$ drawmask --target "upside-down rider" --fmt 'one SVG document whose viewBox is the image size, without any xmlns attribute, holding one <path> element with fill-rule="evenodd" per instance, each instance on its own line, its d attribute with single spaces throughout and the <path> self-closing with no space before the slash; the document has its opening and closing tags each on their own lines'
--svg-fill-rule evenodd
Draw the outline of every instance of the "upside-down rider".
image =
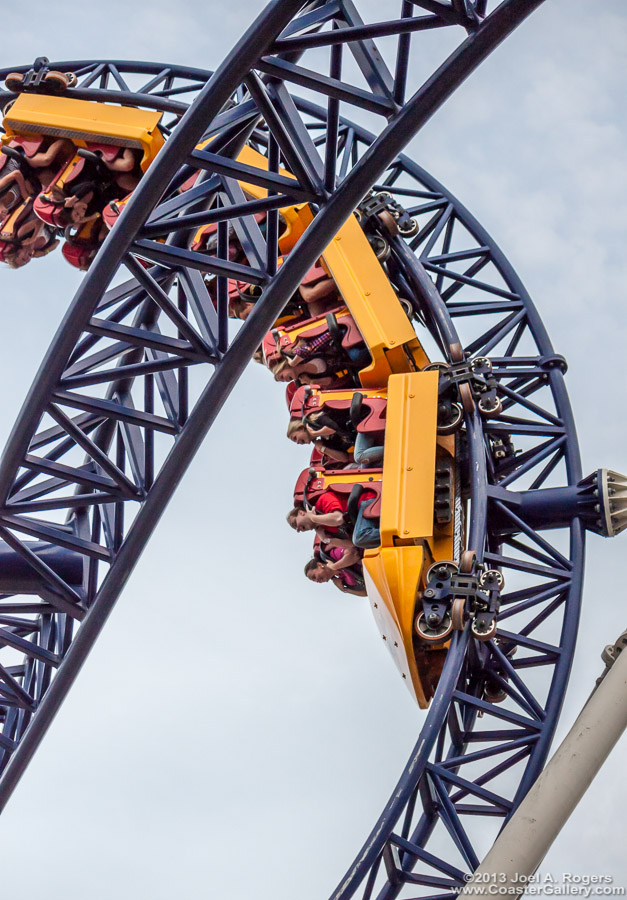
<svg viewBox="0 0 627 900">
<path fill-rule="evenodd" d="M 356 547 L 363 549 L 370 549 L 380 545 L 379 522 L 375 519 L 370 520 L 365 517 L 365 510 L 377 499 L 377 492 L 365 488 L 357 501 L 358 510 L 352 534 L 348 517 L 348 499 L 330 490 L 323 491 L 315 500 L 313 509 L 306 509 L 302 506 L 295 506 L 287 516 L 288 525 L 299 533 L 321 528 L 330 536 L 349 536 Z"/>
</svg>

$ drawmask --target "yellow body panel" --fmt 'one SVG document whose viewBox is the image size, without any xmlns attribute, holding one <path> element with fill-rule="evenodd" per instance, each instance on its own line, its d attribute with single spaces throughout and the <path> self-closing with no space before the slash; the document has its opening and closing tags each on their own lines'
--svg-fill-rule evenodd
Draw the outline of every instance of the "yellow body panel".
<svg viewBox="0 0 627 900">
<path fill-rule="evenodd" d="M 24 212 L 25 206 L 24 204 L 18 205 L 2 223 L 2 230 L 0 233 L 0 240 L 9 240 L 14 239 L 16 235 L 17 225 L 20 218 Z"/>
<path fill-rule="evenodd" d="M 390 653 L 409 689 L 415 696 L 421 708 L 426 708 L 428 701 L 417 665 L 413 645 L 413 627 L 416 599 L 416 589 L 423 567 L 423 548 L 418 545 L 367 551 L 363 560 L 367 591 L 376 623 Z"/>
<path fill-rule="evenodd" d="M 365 487 L 369 481 L 375 483 L 381 482 L 383 476 L 381 472 L 371 471 L 367 470 L 365 472 L 355 469 L 334 470 L 334 474 L 328 474 L 323 470 L 316 471 L 316 480 L 312 482 L 312 490 L 314 487 L 326 489 L 334 484 L 364 484 Z"/>
<path fill-rule="evenodd" d="M 347 389 L 327 390 L 321 391 L 317 389 L 313 389 L 312 394 L 312 405 L 316 406 L 319 402 L 322 406 L 324 403 L 337 401 L 352 400 L 357 389 L 353 388 L 345 388 Z M 360 390 L 359 392 L 363 395 L 364 399 L 385 399 L 387 396 L 387 390 L 384 388 L 375 390 Z"/>
<path fill-rule="evenodd" d="M 301 204 L 293 206 L 286 207 L 279 210 L 286 223 L 286 228 L 279 238 L 279 248 L 282 254 L 286 254 L 290 252 L 298 241 L 302 236 L 313 219 L 312 213 L 308 204 Z"/>
<path fill-rule="evenodd" d="M 286 224 L 286 228 L 279 238 L 279 249 L 282 254 L 287 254 L 295 245 L 313 219 L 311 211 L 308 204 L 297 204 L 281 208 L 279 212 Z M 238 162 L 268 170 L 268 159 L 250 147 L 246 145 L 237 157 Z M 241 187 L 248 196 L 254 199 L 261 199 L 266 197 L 268 193 L 267 189 L 260 186 L 241 182 Z M 281 167 L 278 173 L 284 177 L 293 178 L 293 174 Z"/>
<path fill-rule="evenodd" d="M 368 347 L 372 357 L 371 365 L 359 373 L 363 387 L 375 387 L 384 385 L 388 376 L 393 373 L 401 373 L 424 367 L 429 361 L 417 339 L 414 330 L 389 282 L 388 278 L 372 249 L 368 240 L 355 217 L 351 216 L 323 253 L 323 259 L 355 321 Z M 404 347 L 408 349 L 413 362 L 409 359 Z"/>
<path fill-rule="evenodd" d="M 407 543 L 433 536 L 435 464 L 437 430 L 438 374 L 435 370 L 401 375 L 391 375 L 388 381 L 388 395 L 384 466 L 384 482 L 381 513 L 381 532 L 382 546 L 391 547 L 400 542 Z"/>
<path fill-rule="evenodd" d="M 38 134 L 71 139 L 77 146 L 84 146 L 87 141 L 144 150 L 141 167 L 145 171 L 163 145 L 164 139 L 157 126 L 163 114 L 134 108 L 56 96 L 22 93 L 11 107 L 3 122 L 6 135 L 1 139 L 6 143 L 15 135 Z"/>
<path fill-rule="evenodd" d="M 430 371 L 395 375 L 389 377 L 380 527 L 382 546 L 366 552 L 363 560 L 367 589 L 376 623 L 397 666 L 420 707 L 425 709 L 432 695 L 445 652 L 443 646 L 433 647 L 421 645 L 414 634 L 417 591 L 423 588 L 426 570 L 434 561 L 453 558 L 453 522 L 442 526 L 434 524 L 434 490 L 436 458 L 454 457 L 455 438 L 437 436 L 438 372 Z"/>
</svg>

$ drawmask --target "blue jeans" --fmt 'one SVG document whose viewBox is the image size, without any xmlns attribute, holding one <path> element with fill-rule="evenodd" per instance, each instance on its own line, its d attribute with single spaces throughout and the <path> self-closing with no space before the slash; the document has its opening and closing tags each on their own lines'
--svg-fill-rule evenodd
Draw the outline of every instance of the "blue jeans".
<svg viewBox="0 0 627 900">
<path fill-rule="evenodd" d="M 376 497 L 366 501 L 360 505 L 352 538 L 353 544 L 357 547 L 364 549 L 374 548 L 380 546 L 380 532 L 378 519 L 367 519 L 364 514 L 367 507 L 374 503 Z"/>
<path fill-rule="evenodd" d="M 371 362 L 371 356 L 367 348 L 358 344 L 357 346 L 350 348 L 345 351 L 353 364 L 360 369 L 365 367 Z"/>
<path fill-rule="evenodd" d="M 354 459 L 360 466 L 368 464 L 370 467 L 374 467 L 383 460 L 384 450 L 384 446 L 375 446 L 376 440 L 374 433 L 358 432 L 354 449 Z"/>
</svg>

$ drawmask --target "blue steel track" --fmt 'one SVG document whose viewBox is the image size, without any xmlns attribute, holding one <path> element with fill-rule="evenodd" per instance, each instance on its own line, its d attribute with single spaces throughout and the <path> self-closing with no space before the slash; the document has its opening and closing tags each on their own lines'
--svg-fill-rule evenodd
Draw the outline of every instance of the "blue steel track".
<svg viewBox="0 0 627 900">
<path fill-rule="evenodd" d="M 508 0 L 488 15 L 480 2 L 423 3 L 425 24 L 416 25 L 407 2 L 395 25 L 364 26 L 351 3 L 301 5 L 278 0 L 266 9 L 215 73 L 160 64 L 113 61 L 54 62 L 53 67 L 79 75 L 75 96 L 151 107 L 167 113 L 167 144 L 99 253 L 68 310 L 15 425 L 0 465 L 0 535 L 42 582 L 40 606 L 15 601 L 10 560 L 1 579 L 0 613 L 33 615 L 36 628 L 5 628 L 4 646 L 23 649 L 26 660 L 5 678 L 0 799 L 4 806 L 77 675 L 183 474 L 256 348 L 312 263 L 373 184 L 401 201 L 422 224 L 416 239 L 392 241 L 390 266 L 409 291 L 431 337 L 446 359 L 458 342 L 472 355 L 490 355 L 502 391 L 504 415 L 493 421 L 466 416 L 469 517 L 468 547 L 511 577 L 516 588 L 505 595 L 497 638 L 480 646 L 466 631 L 454 637 L 437 690 L 415 749 L 384 812 L 332 898 L 415 896 L 420 887 L 430 896 L 450 898 L 479 860 L 473 826 L 500 825 L 518 804 L 544 764 L 566 690 L 578 624 L 584 557 L 584 527 L 578 518 L 542 536 L 513 511 L 514 493 L 556 484 L 576 485 L 581 478 L 577 441 L 560 360 L 522 283 L 489 235 L 444 187 L 400 151 L 454 90 L 539 3 Z M 213 272 L 223 288 L 232 273 L 264 287 L 255 311 L 229 345 L 224 303 L 215 311 L 201 291 L 203 271 Z M 463 31 L 461 44 L 413 94 L 406 83 L 411 36 L 435 26 Z M 269 172 L 245 173 L 269 188 L 267 235 L 256 232 L 251 210 L 232 186 L 240 172 L 233 158 L 247 140 L 270 157 Z M 276 222 L 278 202 L 310 202 L 316 213 L 312 226 L 277 273 Z M 186 249 L 194 219 L 217 196 L 224 211 L 216 257 L 211 265 Z M 341 39 L 325 39 L 317 28 L 331 19 L 342 22 L 370 92 L 340 82 Z M 381 114 L 381 132 L 373 135 L 339 115 L 339 102 Z M 251 263 L 244 274 L 229 265 L 226 222 L 235 222 Z M 378 33 L 398 36 L 397 66 L 393 77 L 372 47 Z M 323 44 L 330 52 L 330 76 L 324 78 L 305 68 L 306 52 Z M 506 433 L 520 445 L 518 454 L 496 467 L 489 446 Z M 59 550 L 55 565 L 47 566 L 18 536 L 27 534 Z M 204 174 L 195 196 L 179 198 L 172 189 L 200 168 Z M 291 96 L 285 84 L 292 82 L 320 93 L 325 107 Z M 206 385 L 196 398 L 189 395 L 188 367 L 207 369 Z M 507 697 L 499 704 L 485 699 L 485 680 L 499 683 Z M 57 461 L 78 448 L 86 454 L 83 465 L 62 468 Z M 213 136 L 211 160 L 194 151 L 201 137 Z M 288 184 L 277 175 L 281 157 L 298 177 Z M 463 776 L 467 764 L 484 768 L 470 779 Z M 67 573 L 80 560 L 80 585 Z M 491 524 L 510 518 L 509 531 Z M 146 273 L 136 260 L 151 263 Z"/>
</svg>

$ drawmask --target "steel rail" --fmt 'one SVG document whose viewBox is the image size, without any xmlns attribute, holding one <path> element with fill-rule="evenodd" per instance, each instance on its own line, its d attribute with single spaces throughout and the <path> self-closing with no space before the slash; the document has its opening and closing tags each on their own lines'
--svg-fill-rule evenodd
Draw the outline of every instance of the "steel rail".
<svg viewBox="0 0 627 900">
<path fill-rule="evenodd" d="M 100 588 L 57 673 L 7 767 L 0 790 L 0 801 L 3 807 L 72 684 L 186 468 L 258 344 L 305 273 L 361 199 L 398 156 L 399 151 L 483 58 L 540 3 L 524 3 L 508 0 L 484 22 L 392 119 L 331 197 L 325 199 L 310 229 L 265 291 L 252 315 L 221 359 L 215 373 L 179 435 Z M 57 361 L 56 377 L 44 364 L 19 423 L 14 430 L 0 473 L 6 504 L 16 474 L 28 444 L 68 358 L 97 305 L 103 290 L 141 225 L 175 173 L 181 160 L 188 157 L 207 121 L 218 113 L 232 91 L 231 77 L 240 79 L 241 69 L 234 76 L 229 64 L 223 64 L 177 127 L 163 152 L 163 160 L 144 180 L 124 214 L 125 229 L 116 229 L 100 252 L 63 323 L 47 359 Z M 381 858 L 399 815 L 416 786 L 451 705 L 451 685 L 456 684 L 467 662 L 467 633 L 454 642 L 423 733 L 394 794 L 366 847 L 333 897 L 347 899 Z M 565 690 L 576 630 L 583 555 L 582 528 L 574 522 L 572 550 L 575 572 L 560 642 L 563 652 L 554 673 L 547 710 L 547 726 L 534 744 L 516 797 L 522 796 L 545 757 Z M 467 421 L 473 459 L 481 466 L 471 488 L 474 492 L 471 546 L 483 547 L 487 501 L 483 435 L 479 421 Z M 458 214 L 493 252 L 493 258 L 507 282 L 521 295 L 533 331 L 546 356 L 553 352 L 540 319 L 510 265 L 472 217 L 455 201 Z M 566 457 L 570 482 L 581 476 L 572 419 L 561 373 L 553 369 L 549 374 L 552 389 L 569 434 Z M 416 293 L 422 294 L 449 345 L 456 332 L 445 303 L 436 291 L 425 298 L 429 277 L 424 278 L 424 267 L 406 262 L 407 272 L 416 271 Z M 436 815 L 426 812 L 412 834 L 413 846 L 424 845 L 435 825 Z M 402 163 L 433 190 L 450 197 L 436 181 L 403 157 Z M 402 872 L 409 872 L 417 858 L 407 850 L 402 857 Z M 384 888 L 381 897 L 396 897 L 403 884 L 399 881 Z M 155 76 L 165 69 L 156 64 L 145 64 Z M 351 126 L 367 143 L 366 131 Z M 206 107 L 201 115 L 198 104 L 201 97 Z"/>
<path fill-rule="evenodd" d="M 419 739 L 393 794 L 352 866 L 334 893 L 333 900 L 345 900 L 353 895 L 380 855 L 394 828 L 412 790 L 416 788 L 424 769 L 424 762 L 432 749 L 440 728 L 444 709 L 450 705 L 449 680 L 459 675 L 459 659 L 453 654 L 446 667 Z M 560 712 L 571 668 L 580 609 L 584 555 L 584 528 L 578 520 L 571 524 L 571 557 L 573 573 L 559 645 L 561 652 L 553 676 L 543 730 L 534 745 L 514 799 L 514 808 L 526 793 L 544 765 Z M 485 230 L 461 203 L 426 171 L 405 156 L 398 157 L 399 165 L 429 191 L 441 196 L 454 206 L 456 215 L 481 246 L 489 247 L 491 258 L 510 289 L 520 297 L 541 356 L 550 357 L 554 350 L 542 321 L 527 291 L 509 262 Z M 478 548 L 483 545 L 487 518 L 486 480 L 483 459 L 485 452 L 481 425 L 476 421 L 467 423 L 471 446 L 469 468 L 477 473 L 473 486 L 473 516 L 468 546 Z M 415 275 L 414 287 L 429 309 L 447 345 L 457 343 L 459 337 L 446 305 L 419 263 L 400 238 L 393 241 L 407 269 Z M 564 422 L 567 434 L 565 458 L 569 483 L 577 483 L 582 475 L 574 423 L 562 372 L 554 367 L 547 374 L 560 419 Z M 425 814 L 412 835 L 413 845 L 424 846 L 434 828 L 436 816 Z M 398 895 L 403 884 L 387 884 L 379 896 L 380 900 L 391 900 Z M 306 101 L 299 101 L 299 107 L 321 118 L 325 112 Z M 367 144 L 374 137 L 356 126 L 350 126 Z M 404 868 L 409 872 L 417 858 L 407 855 Z"/>
<path fill-rule="evenodd" d="M 249 359 L 312 264 L 387 166 L 460 84 L 543 0 L 506 0 L 462 44 L 401 109 L 328 201 L 262 296 L 259 303 L 225 355 L 172 450 L 64 660 L 3 775 L 0 785 L 0 809 L 4 806 L 72 684 L 176 486 Z M 33 434 L 75 344 L 97 306 L 104 285 L 108 284 L 156 200 L 162 195 L 182 161 L 190 155 L 203 132 L 228 101 L 235 87 L 244 79 L 259 57 L 259 49 L 277 36 L 301 5 L 295 0 L 277 0 L 265 10 L 216 71 L 166 143 L 157 164 L 146 174 L 124 211 L 122 223 L 107 239 L 78 291 L 43 362 L 12 432 L 0 464 L 0 503 L 7 504 L 15 477 Z"/>
</svg>

